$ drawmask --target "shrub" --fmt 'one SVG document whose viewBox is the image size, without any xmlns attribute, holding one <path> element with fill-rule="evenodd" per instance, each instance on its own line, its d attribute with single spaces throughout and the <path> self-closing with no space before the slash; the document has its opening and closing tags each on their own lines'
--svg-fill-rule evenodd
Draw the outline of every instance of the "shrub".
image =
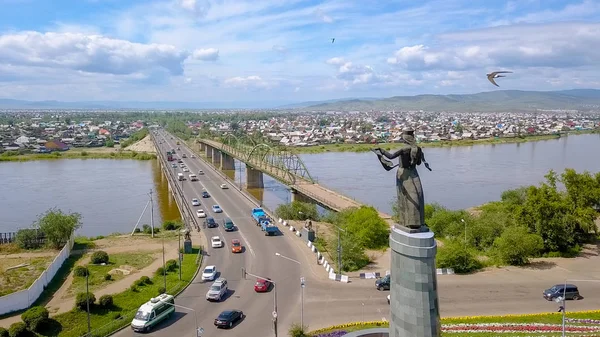
<svg viewBox="0 0 600 337">
<path fill-rule="evenodd" d="M 306 330 L 307 328 L 305 325 L 304 327 L 297 323 L 293 323 L 289 330 L 289 336 L 292 337 L 308 337 L 308 335 L 306 334 Z"/>
<path fill-rule="evenodd" d="M 156 270 L 155 274 L 158 276 L 166 275 L 167 271 L 165 268 L 161 267 L 160 267 Z"/>
<path fill-rule="evenodd" d="M 437 257 L 437 268 L 449 268 L 453 269 L 455 273 L 460 274 L 468 273 L 482 268 L 482 264 L 480 262 L 472 252 L 472 251 L 465 247 L 464 243 L 451 241 L 445 243 L 439 249 Z"/>
<path fill-rule="evenodd" d="M 141 281 L 146 284 L 152 284 L 152 280 L 147 276 L 143 276 L 140 278 L 140 282 Z"/>
<path fill-rule="evenodd" d="M 76 266 L 73 272 L 75 276 L 80 277 L 84 277 L 90 274 L 87 268 L 83 266 Z"/>
<path fill-rule="evenodd" d="M 169 260 L 165 263 L 166 267 L 167 272 L 171 272 L 177 270 L 178 268 L 178 264 L 177 260 L 173 259 Z"/>
<path fill-rule="evenodd" d="M 183 225 L 180 222 L 171 220 L 168 220 L 163 223 L 162 228 L 165 230 L 176 230 L 182 228 Z"/>
<path fill-rule="evenodd" d="M 146 284 L 143 279 L 139 279 L 135 281 L 134 284 L 137 287 L 142 287 L 146 285 Z"/>
<path fill-rule="evenodd" d="M 108 281 L 112 280 L 112 276 L 111 274 L 107 274 L 104 276 L 104 280 Z"/>
<path fill-rule="evenodd" d="M 25 337 L 31 334 L 27 331 L 27 327 L 25 323 L 21 322 L 16 322 L 11 325 L 9 329 L 9 336 L 12 337 Z"/>
<path fill-rule="evenodd" d="M 39 325 L 44 321 L 49 318 L 49 313 L 47 309 L 41 306 L 34 306 L 29 309 L 21 315 L 21 318 L 30 330 L 34 331 L 38 330 Z"/>
<path fill-rule="evenodd" d="M 122 318 L 122 315 L 120 313 L 116 312 L 114 314 L 113 312 L 111 316 L 113 320 L 117 320 Z"/>
<path fill-rule="evenodd" d="M 16 233 L 15 241 L 18 246 L 23 249 L 35 249 L 40 248 L 41 245 L 39 239 L 39 234 L 38 230 L 34 229 L 21 229 Z"/>
<path fill-rule="evenodd" d="M 9 337 L 9 335 L 8 330 L 2 327 L 0 327 L 0 337 Z"/>
<path fill-rule="evenodd" d="M 112 295 L 108 295 L 108 294 L 100 297 L 99 301 L 99 305 L 105 308 L 110 308 L 113 304 L 113 299 Z"/>
<path fill-rule="evenodd" d="M 523 227 L 510 227 L 505 230 L 500 237 L 494 241 L 494 245 L 493 254 L 499 262 L 511 265 L 520 266 L 529 263 L 529 258 L 535 256 L 541 252 L 544 246 L 542 237 L 536 234 L 532 234 L 528 232 L 527 228 Z"/>
<path fill-rule="evenodd" d="M 129 289 L 131 290 L 129 291 L 136 292 L 138 291 L 138 287 L 137 287 L 136 283 L 132 284 L 131 285 Z"/>
<path fill-rule="evenodd" d="M 314 221 L 319 219 L 319 215 L 315 204 L 293 201 L 292 203 L 280 205 L 275 211 L 276 216 L 288 220 L 305 220 L 309 219 Z"/>
<path fill-rule="evenodd" d="M 160 295 L 166 293 L 166 288 L 161 286 L 161 287 L 158 288 L 158 295 Z"/>
<path fill-rule="evenodd" d="M 76 296 L 75 304 L 75 308 L 77 308 L 84 311 L 87 311 L 87 304 L 89 300 L 89 302 L 90 310 L 94 304 L 96 300 L 96 298 L 94 294 L 90 292 L 89 296 L 89 298 L 87 293 L 78 293 Z"/>
<path fill-rule="evenodd" d="M 109 255 L 104 251 L 97 251 L 93 253 L 91 257 L 91 262 L 94 264 L 100 264 L 105 263 L 105 264 L 109 262 Z"/>
<path fill-rule="evenodd" d="M 146 224 L 144 224 L 142 228 L 142 231 L 146 234 L 151 234 L 152 232 L 152 227 L 150 225 Z M 159 228 L 155 227 L 154 228 L 154 234 L 159 233 Z"/>
</svg>

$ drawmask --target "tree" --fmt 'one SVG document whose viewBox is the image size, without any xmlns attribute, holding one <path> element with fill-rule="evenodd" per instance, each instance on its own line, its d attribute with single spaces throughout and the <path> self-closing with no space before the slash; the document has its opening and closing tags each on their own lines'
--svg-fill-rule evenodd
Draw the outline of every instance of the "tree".
<svg viewBox="0 0 600 337">
<path fill-rule="evenodd" d="M 494 241 L 494 254 L 500 262 L 511 265 L 520 266 L 529 263 L 529 258 L 537 255 L 544 247 L 544 243 L 542 237 L 536 234 L 532 234 L 528 232 L 527 228 L 523 227 L 513 227 L 505 230 L 500 237 Z"/>
<path fill-rule="evenodd" d="M 348 231 L 340 234 L 342 253 L 341 255 L 342 259 L 342 269 L 348 272 L 355 271 L 360 269 L 367 265 L 370 261 L 369 257 L 365 253 L 364 246 L 360 245 L 355 235 Z M 335 262 L 331 261 L 332 266 L 334 266 L 337 271 L 338 258 L 336 253 L 338 245 L 338 237 L 336 236 L 330 240 L 327 244 L 328 247 L 332 247 L 330 255 L 337 260 Z"/>
<path fill-rule="evenodd" d="M 112 138 L 108 138 L 105 143 L 105 146 L 110 148 L 114 147 L 115 144 L 113 139 Z"/>
<path fill-rule="evenodd" d="M 47 242 L 56 249 L 62 248 L 76 230 L 81 227 L 81 215 L 78 213 L 64 214 L 61 210 L 55 209 L 51 209 L 38 218 L 36 225 L 45 235 Z"/>
<path fill-rule="evenodd" d="M 35 249 L 40 248 L 39 231 L 35 229 L 21 229 L 17 231 L 15 239 L 16 244 L 23 249 Z"/>
<path fill-rule="evenodd" d="M 319 216 L 317 208 L 315 204 L 308 203 L 296 201 L 294 201 L 289 204 L 283 204 L 277 207 L 275 214 L 279 217 L 286 220 L 318 220 Z"/>
<path fill-rule="evenodd" d="M 348 208 L 338 213 L 337 220 L 337 225 L 344 229 L 346 232 L 351 234 L 358 245 L 370 249 L 376 249 L 388 246 L 390 226 L 387 222 L 380 217 L 378 212 L 374 207 L 362 206 L 358 208 Z"/>
<path fill-rule="evenodd" d="M 444 243 L 444 245 L 440 247 L 437 256 L 437 268 L 449 268 L 453 269 L 455 273 L 463 274 L 472 272 L 481 268 L 482 264 L 477 259 L 474 253 L 469 249 L 461 241 L 449 241 Z"/>
<path fill-rule="evenodd" d="M 96 298 L 94 294 L 90 292 L 88 297 L 88 293 L 82 292 L 83 293 L 78 293 L 76 296 L 75 304 L 75 308 L 77 308 L 84 311 L 87 311 L 88 301 L 89 303 L 90 311 L 96 301 Z"/>
</svg>

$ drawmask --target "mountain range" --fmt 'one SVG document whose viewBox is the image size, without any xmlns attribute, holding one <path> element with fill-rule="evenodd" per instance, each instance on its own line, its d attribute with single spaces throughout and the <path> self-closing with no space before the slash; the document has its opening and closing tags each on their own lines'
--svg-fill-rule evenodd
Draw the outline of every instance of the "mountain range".
<svg viewBox="0 0 600 337">
<path fill-rule="evenodd" d="M 237 109 L 270 109 L 328 111 L 377 111 L 406 110 L 443 111 L 468 112 L 498 112 L 548 110 L 562 109 L 567 110 L 600 110 L 600 90 L 594 89 L 575 89 L 559 91 L 532 91 L 502 90 L 472 94 L 438 95 L 429 94 L 412 96 L 397 96 L 386 98 L 357 98 L 335 99 L 323 101 L 295 102 L 276 101 L 266 102 L 182 102 L 166 101 L 154 102 L 132 101 L 82 101 L 76 102 L 54 101 L 32 101 L 8 99 L 0 99 L 0 109 L 137 109 L 160 110 Z"/>
</svg>

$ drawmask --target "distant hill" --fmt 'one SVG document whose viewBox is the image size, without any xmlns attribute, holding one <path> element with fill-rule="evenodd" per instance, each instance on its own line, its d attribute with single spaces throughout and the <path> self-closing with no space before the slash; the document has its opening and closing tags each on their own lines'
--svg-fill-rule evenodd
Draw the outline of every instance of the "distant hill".
<svg viewBox="0 0 600 337">
<path fill-rule="evenodd" d="M 433 95 L 397 96 L 388 98 L 367 100 L 359 99 L 353 99 L 309 105 L 305 109 L 327 111 L 332 110 L 336 111 L 405 110 L 444 111 L 469 112 L 521 111 L 532 111 L 540 109 L 548 110 L 555 109 L 590 110 L 600 110 L 600 90 L 592 89 L 573 89 L 575 90 L 551 91 L 528 91 L 506 90 L 458 95 Z"/>
<path fill-rule="evenodd" d="M 82 101 L 76 102 L 54 101 L 32 101 L 8 99 L 0 99 L 0 109 L 137 109 L 160 110 L 190 110 L 213 109 L 266 109 L 278 107 L 284 104 L 292 103 L 288 101 L 258 102 L 246 102 L 242 101 L 226 102 L 181 102 L 167 101 L 151 102 L 129 101 Z"/>
</svg>

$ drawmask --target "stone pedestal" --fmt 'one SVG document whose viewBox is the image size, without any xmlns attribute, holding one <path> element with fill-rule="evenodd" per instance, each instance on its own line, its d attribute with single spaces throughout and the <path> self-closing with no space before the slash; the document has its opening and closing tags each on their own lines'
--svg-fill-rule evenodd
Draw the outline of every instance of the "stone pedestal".
<svg viewBox="0 0 600 337">
<path fill-rule="evenodd" d="M 191 254 L 193 250 L 192 247 L 192 241 L 190 240 L 185 240 L 183 243 L 183 252 L 186 254 Z"/>
<path fill-rule="evenodd" d="M 437 288 L 437 277 L 435 259 L 437 249 L 434 234 L 425 227 L 420 230 L 400 229 L 393 227 L 390 237 L 391 257 L 391 280 L 390 287 L 391 297 L 390 337 L 441 337 L 441 330 Z"/>
</svg>

